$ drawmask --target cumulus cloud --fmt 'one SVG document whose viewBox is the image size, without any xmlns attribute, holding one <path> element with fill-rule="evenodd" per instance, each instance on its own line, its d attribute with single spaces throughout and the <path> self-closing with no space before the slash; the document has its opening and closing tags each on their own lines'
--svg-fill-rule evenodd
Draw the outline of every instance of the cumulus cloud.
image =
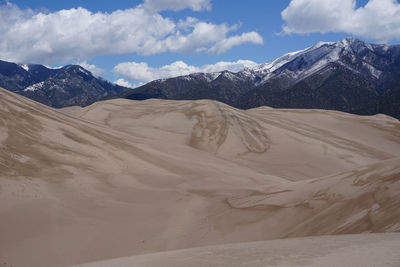
<svg viewBox="0 0 400 267">
<path fill-rule="evenodd" d="M 122 78 L 117 80 L 114 83 L 118 85 L 130 88 L 134 88 L 138 86 L 138 85 L 135 84 L 135 85 Z"/>
<path fill-rule="evenodd" d="M 88 70 L 92 73 L 97 76 L 101 76 L 101 75 L 106 73 L 106 70 L 98 67 L 92 64 L 90 64 L 85 61 L 79 63 L 77 64 Z"/>
<path fill-rule="evenodd" d="M 214 46 L 209 49 L 209 52 L 220 54 L 225 52 L 231 49 L 232 47 L 241 45 L 247 43 L 259 44 L 263 44 L 263 39 L 258 33 L 254 32 L 249 32 L 251 33 L 243 33 L 243 34 L 239 36 L 235 36 L 224 39 L 217 42 Z"/>
<path fill-rule="evenodd" d="M 127 62 L 121 63 L 114 67 L 113 72 L 124 77 L 130 81 L 134 81 L 147 82 L 158 79 L 167 78 L 185 75 L 188 75 L 192 73 L 203 72 L 209 73 L 210 72 L 217 72 L 225 70 L 228 70 L 233 72 L 237 72 L 247 67 L 253 67 L 258 64 L 254 62 L 249 60 L 239 60 L 235 62 L 225 62 L 223 61 L 208 65 L 198 66 L 189 65 L 182 61 L 177 61 L 169 65 L 167 65 L 157 68 L 150 67 L 147 63 L 143 62 L 138 63 L 136 62 Z"/>
<path fill-rule="evenodd" d="M 377 41 L 387 42 L 391 40 L 400 39 L 400 5 L 397 0 L 369 0 L 365 6 L 356 8 L 356 0 L 292 0 L 287 8 L 281 14 L 284 21 L 283 32 L 289 34 L 293 33 L 300 34 L 304 34 L 316 32 L 324 33 L 331 32 L 343 32 Z"/>
<path fill-rule="evenodd" d="M 191 9 L 195 11 L 207 10 L 211 10 L 211 5 L 210 0 L 184 0 L 186 1 L 178 0 L 145 0 L 143 6 L 147 9 L 154 11 L 169 10 L 177 11 L 185 9 Z"/>
<path fill-rule="evenodd" d="M 221 53 L 234 46 L 246 43 L 260 44 L 261 37 L 255 32 L 236 35 L 232 32 L 239 30 L 234 26 L 205 22 L 190 17 L 184 20 L 175 21 L 145 7 L 151 5 L 158 6 L 157 10 L 168 8 L 176 2 L 182 2 L 176 9 L 191 8 L 195 10 L 207 8 L 209 1 L 201 0 L 186 1 L 160 0 L 146 0 L 143 4 L 124 10 L 118 10 L 111 13 L 92 12 L 82 7 L 46 13 L 26 9 L 22 10 L 17 6 L 8 2 L 0 6 L 0 58 L 11 61 L 31 63 L 54 64 L 85 61 L 99 55 L 136 53 L 142 55 L 149 55 L 167 52 L 198 52 Z"/>
</svg>

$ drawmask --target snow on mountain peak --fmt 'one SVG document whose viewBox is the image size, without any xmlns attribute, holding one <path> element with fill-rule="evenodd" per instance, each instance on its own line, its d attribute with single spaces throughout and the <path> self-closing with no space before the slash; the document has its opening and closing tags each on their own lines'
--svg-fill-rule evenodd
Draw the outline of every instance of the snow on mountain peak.
<svg viewBox="0 0 400 267">
<path fill-rule="evenodd" d="M 254 66 L 249 66 L 238 72 L 239 73 L 225 71 L 219 72 L 197 73 L 185 76 L 177 77 L 184 80 L 201 79 L 211 82 L 220 77 L 231 80 L 244 80 L 248 79 L 254 81 L 255 86 L 265 83 L 271 79 L 280 75 L 289 76 L 293 82 L 299 81 L 325 68 L 331 63 L 335 63 L 353 71 L 360 72 L 369 72 L 374 78 L 379 78 L 382 72 L 371 60 L 371 53 L 366 56 L 363 52 L 368 50 L 374 52 L 377 46 L 369 44 L 352 37 L 349 37 L 337 42 L 320 42 L 310 47 L 297 51 L 287 53 L 280 57 L 272 61 Z M 353 63 L 358 60 L 358 66 L 362 66 L 361 68 L 355 67 Z M 157 80 L 160 82 L 166 81 L 164 80 Z M 386 48 L 382 46 L 382 49 Z"/>
<path fill-rule="evenodd" d="M 336 44 L 335 42 L 323 42 L 321 41 L 314 45 L 314 46 L 303 49 L 298 51 L 292 52 L 287 53 L 271 62 L 266 63 L 256 66 L 253 70 L 259 73 L 266 75 L 266 74 L 274 72 L 286 64 L 290 62 L 303 55 L 307 54 L 307 57 L 314 58 L 322 52 L 318 51 L 314 53 L 312 52 L 318 50 L 323 47 L 330 51 L 331 48 L 327 46 L 332 46 Z M 336 59 L 338 57 L 334 56 L 336 57 L 332 57 L 332 59 Z"/>
<path fill-rule="evenodd" d="M 348 46 L 352 44 L 358 40 L 353 37 L 346 37 L 346 38 L 338 42 L 339 43 L 343 44 L 344 46 Z"/>
<path fill-rule="evenodd" d="M 317 49 L 323 46 L 328 45 L 333 45 L 336 43 L 334 42 L 325 42 L 321 41 L 319 42 L 315 45 L 310 48 L 311 49 Z"/>
<path fill-rule="evenodd" d="M 271 73 L 275 71 L 287 63 L 291 61 L 300 55 L 305 52 L 311 48 L 307 48 L 305 49 L 293 52 L 287 53 L 271 62 L 261 64 L 253 68 L 252 69 L 257 72 L 263 73 L 264 74 Z"/>
<path fill-rule="evenodd" d="M 370 44 L 357 39 L 352 37 L 348 37 L 343 40 L 336 43 L 336 46 L 339 47 L 343 48 L 348 51 L 353 51 L 357 53 L 364 51 L 366 49 L 371 50 L 369 51 L 374 51 L 374 47 Z"/>
<path fill-rule="evenodd" d="M 211 72 L 213 73 L 209 73 L 210 80 L 213 81 L 218 78 L 221 74 L 221 72 Z"/>
<path fill-rule="evenodd" d="M 29 65 L 25 64 L 20 64 L 19 66 L 23 68 L 24 70 L 29 71 Z"/>
<path fill-rule="evenodd" d="M 274 60 L 274 61 L 262 64 L 250 69 L 256 75 L 261 78 L 260 84 L 265 82 L 279 74 L 283 71 L 288 71 L 292 77 L 296 77 L 298 80 L 304 78 L 320 70 L 329 64 L 329 63 L 336 62 L 343 66 L 351 68 L 345 62 L 341 60 L 342 55 L 350 55 L 353 60 L 355 60 L 357 54 L 367 50 L 374 51 L 374 46 L 352 37 L 348 37 L 338 42 L 319 42 L 313 46 L 299 51 L 288 53 Z M 377 69 L 369 62 L 363 62 L 363 66 L 376 78 L 379 78 L 381 72 Z"/>
<path fill-rule="evenodd" d="M 33 92 L 38 90 L 42 88 L 44 84 L 43 80 L 42 82 L 37 83 L 27 87 L 22 91 L 28 92 L 26 91 L 31 91 Z"/>
<path fill-rule="evenodd" d="M 81 67 L 78 67 L 78 71 L 89 76 L 92 74 L 88 72 L 88 71 Z"/>
</svg>

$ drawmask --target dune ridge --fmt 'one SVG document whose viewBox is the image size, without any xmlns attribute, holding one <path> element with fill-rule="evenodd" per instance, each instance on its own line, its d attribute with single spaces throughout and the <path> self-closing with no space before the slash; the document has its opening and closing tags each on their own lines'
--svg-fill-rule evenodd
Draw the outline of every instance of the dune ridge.
<svg viewBox="0 0 400 267">
<path fill-rule="evenodd" d="M 400 243 L 400 234 L 390 234 L 352 235 L 330 236 L 324 236 L 276 240 L 223 245 L 149 254 L 110 260 L 77 265 L 72 267 L 107 267 L 111 266 L 126 267 L 134 266 L 159 267 L 175 267 L 198 266 L 219 267 L 223 266 L 238 267 L 244 266 L 253 267 L 267 267 L 272 266 L 276 267 L 297 266 L 325 266 L 329 267 L 340 266 L 344 267 L 361 266 L 367 267 L 382 266 L 399 266 L 400 260 L 398 253 L 398 247 Z"/>
<path fill-rule="evenodd" d="M 0 89 L 0 261 L 12 266 L 63 266 L 134 255 L 202 246 L 315 235 L 346 234 L 399 231 L 399 186 L 400 122 L 387 116 L 362 117 L 338 112 L 316 110 L 279 110 L 266 107 L 244 111 L 213 101 L 175 101 L 149 100 L 141 102 L 118 99 L 96 103 L 86 108 L 73 107 L 62 110 L 55 110 Z"/>
</svg>

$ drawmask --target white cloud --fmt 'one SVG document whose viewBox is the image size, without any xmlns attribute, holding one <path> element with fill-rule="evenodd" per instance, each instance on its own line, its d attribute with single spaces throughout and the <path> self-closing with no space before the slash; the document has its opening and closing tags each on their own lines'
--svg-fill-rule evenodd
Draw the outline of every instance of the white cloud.
<svg viewBox="0 0 400 267">
<path fill-rule="evenodd" d="M 260 44 L 261 36 L 253 32 L 235 36 L 232 32 L 237 31 L 237 27 L 224 24 L 207 23 L 191 17 L 176 22 L 144 7 L 146 5 L 166 4 L 164 8 L 175 3 L 171 0 L 165 1 L 148 0 L 144 4 L 125 10 L 118 10 L 112 13 L 92 12 L 84 8 L 75 8 L 47 13 L 33 11 L 29 9 L 23 10 L 13 4 L 7 3 L 0 6 L 0 59 L 19 62 L 49 64 L 86 61 L 98 55 L 115 54 L 128 54 L 135 53 L 143 55 L 149 55 L 167 52 L 199 52 L 220 53 L 237 45 L 248 43 Z M 182 3 L 179 9 L 186 7 L 194 9 L 206 8 L 208 1 L 179 1 L 175 0 Z M 215 45 L 222 48 L 213 48 Z"/>
<path fill-rule="evenodd" d="M 211 8 L 211 4 L 210 0 L 184 0 L 186 1 L 178 0 L 145 0 L 143 6 L 147 9 L 154 11 L 169 10 L 177 11 L 185 9 L 191 9 L 195 11 L 208 10 L 212 9 Z"/>
<path fill-rule="evenodd" d="M 126 80 L 122 78 L 117 80 L 114 83 L 118 85 L 130 88 L 134 88 L 138 86 L 132 84 Z"/>
<path fill-rule="evenodd" d="M 220 54 L 225 52 L 231 49 L 232 47 L 241 45 L 247 43 L 259 44 L 263 44 L 263 39 L 258 33 L 254 32 L 251 32 L 247 33 L 243 33 L 243 34 L 239 36 L 235 36 L 224 39 L 218 42 L 212 47 L 208 50 L 213 53 Z"/>
<path fill-rule="evenodd" d="M 253 67 L 258 64 L 254 62 L 249 60 L 239 60 L 235 62 L 226 62 L 222 61 L 215 64 L 205 65 L 199 67 L 197 66 L 188 65 L 182 61 L 177 61 L 169 65 L 167 65 L 157 68 L 150 67 L 147 63 L 143 62 L 139 63 L 135 62 L 127 62 L 121 63 L 114 67 L 113 72 L 119 75 L 123 76 L 127 79 L 132 81 L 149 82 L 153 80 L 173 77 L 185 75 L 198 72 L 217 72 L 225 70 L 228 70 L 233 72 L 237 72 L 247 67 Z"/>
<path fill-rule="evenodd" d="M 79 65 L 93 73 L 93 74 L 97 76 L 101 76 L 101 75 L 106 73 L 105 69 L 100 68 L 92 64 L 90 64 L 85 61 L 81 62 L 77 64 Z"/>
<path fill-rule="evenodd" d="M 285 22 L 283 28 L 283 32 L 289 34 L 293 33 L 300 34 L 305 34 L 315 32 L 325 33 L 330 32 L 343 32 L 377 41 L 381 41 L 386 42 L 391 40 L 400 39 L 400 5 L 397 0 L 369 0 L 365 6 L 356 9 L 356 0 L 292 0 L 289 5 L 282 13 L 282 17 Z"/>
</svg>

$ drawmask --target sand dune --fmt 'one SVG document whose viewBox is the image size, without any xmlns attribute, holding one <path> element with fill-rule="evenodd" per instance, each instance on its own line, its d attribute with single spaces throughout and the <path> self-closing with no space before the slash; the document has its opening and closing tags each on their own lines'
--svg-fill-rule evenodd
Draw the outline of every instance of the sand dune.
<svg viewBox="0 0 400 267">
<path fill-rule="evenodd" d="M 384 267 L 390 267 L 400 266 L 400 256 L 398 252 L 400 245 L 400 234 L 377 234 L 365 235 L 326 236 L 289 239 L 233 244 L 182 250 L 129 257 L 100 262 L 78 265 L 74 267 L 111 267 L 115 266 L 122 267 L 185 267 L 189 266 L 198 267 L 204 266 L 213 267 L 267 267 L 272 266 L 276 267 L 299 266 L 352 267 L 356 266 L 371 267 L 379 266 Z"/>
<path fill-rule="evenodd" d="M 337 112 L 323 111 L 278 110 L 265 108 L 243 111 L 212 101 L 173 101 L 151 100 L 140 102 L 125 100 L 114 100 L 96 103 L 86 108 L 73 107 L 61 111 L 55 110 L 0 89 L 0 263 L 16 266 L 64 266 L 113 258 L 178 249 L 297 236 L 399 231 L 400 215 L 398 210 L 400 173 L 400 122 L 385 116 L 361 117 Z"/>
<path fill-rule="evenodd" d="M 121 132 L 174 144 L 184 144 L 252 168 L 262 173 L 279 176 L 291 180 L 309 179 L 347 170 L 378 161 L 400 156 L 400 128 L 398 120 L 383 115 L 364 117 L 333 111 L 313 110 L 283 110 L 264 107 L 246 111 L 235 109 L 224 104 L 213 101 L 169 101 L 151 100 L 134 102 L 127 100 L 118 99 L 113 101 L 100 102 L 82 109 L 76 107 L 64 109 L 64 111 L 84 119 L 107 125 Z"/>
<path fill-rule="evenodd" d="M 235 209 L 254 210 L 262 210 L 270 214 L 264 223 L 258 223 L 259 230 L 268 234 L 268 221 L 273 221 L 274 216 L 279 223 L 279 231 L 286 229 L 284 236 L 304 236 L 324 234 L 328 233 L 333 234 L 396 231 L 400 232 L 399 220 L 400 216 L 400 200 L 397 195 L 400 191 L 400 159 L 395 159 L 364 166 L 349 172 L 340 173 L 330 176 L 304 181 L 268 186 L 264 189 L 260 188 L 248 191 L 228 199 L 228 203 Z"/>
</svg>

